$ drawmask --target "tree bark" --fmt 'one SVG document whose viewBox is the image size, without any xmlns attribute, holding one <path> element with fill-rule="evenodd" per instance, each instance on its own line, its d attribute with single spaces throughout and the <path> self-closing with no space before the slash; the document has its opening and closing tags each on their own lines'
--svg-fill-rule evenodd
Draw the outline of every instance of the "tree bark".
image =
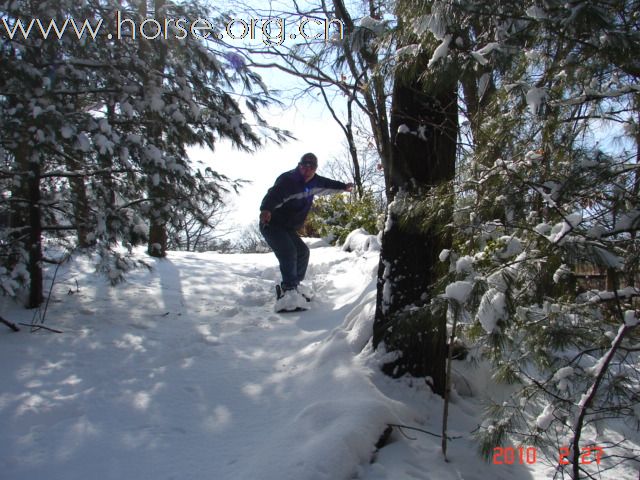
<svg viewBox="0 0 640 480">
<path fill-rule="evenodd" d="M 29 259 L 28 268 L 30 276 L 30 287 L 27 308 L 37 308 L 44 301 L 43 288 L 43 279 L 42 262 L 43 258 L 42 249 L 42 226 L 40 204 L 41 197 L 40 184 L 40 163 L 32 163 L 31 174 L 28 180 L 29 202 L 29 252 Z"/>
<path fill-rule="evenodd" d="M 165 258 L 168 246 L 168 237 L 166 223 L 165 203 L 166 192 L 162 185 L 166 180 L 166 175 L 162 167 L 155 166 L 154 173 L 159 176 L 159 184 L 152 181 L 149 186 L 150 210 L 149 219 L 150 223 L 147 254 L 154 257 Z M 154 85 L 160 89 L 162 84 L 162 73 L 165 68 L 165 47 L 159 44 L 156 48 L 148 48 L 147 53 L 153 57 L 152 63 L 156 78 L 150 75 L 148 81 L 150 85 Z M 149 129 L 149 138 L 160 145 L 163 141 L 163 134 L 160 120 L 157 113 L 152 113 Z M 154 18 L 162 24 L 164 12 L 165 0 L 154 0 Z M 141 42 L 141 49 L 149 46 Z M 146 8 L 145 8 L 142 16 L 146 16 Z"/>
<path fill-rule="evenodd" d="M 25 307 L 30 308 L 36 308 L 41 304 L 44 298 L 43 291 L 42 252 L 42 232 L 40 202 L 41 197 L 40 186 L 40 163 L 30 161 L 31 149 L 26 143 L 19 143 L 14 151 L 15 160 L 17 171 L 29 173 L 21 176 L 18 186 L 12 192 L 12 196 L 20 201 L 12 202 L 11 225 L 13 232 L 13 241 L 18 245 L 22 245 L 27 253 L 26 266 L 29 276 L 29 289 Z M 10 259 L 10 267 L 14 266 L 21 259 L 16 256 Z"/>
<path fill-rule="evenodd" d="M 450 245 L 449 236 L 443 234 L 442 226 L 430 225 L 426 229 L 402 220 L 403 213 L 396 204 L 389 207 L 387 223 L 382 239 L 382 249 L 378 275 L 378 290 L 373 339 L 376 348 L 383 342 L 387 350 L 399 350 L 403 354 L 400 358 L 384 366 L 385 372 L 394 376 L 409 375 L 430 377 L 433 390 L 442 395 L 445 390 L 446 338 L 446 311 L 432 312 L 429 308 L 417 310 L 412 308 L 426 305 L 432 295 L 432 286 L 438 277 L 440 268 L 439 253 Z M 451 181 L 454 177 L 458 126 L 456 84 L 449 75 L 430 85 L 416 78 L 405 81 L 399 73 L 394 86 L 391 115 L 392 155 L 385 173 L 388 183 L 389 201 L 420 197 L 433 192 L 433 188 Z"/>
<path fill-rule="evenodd" d="M 20 330 L 18 326 L 14 323 L 7 320 L 1 317 L 0 318 L 0 323 L 4 324 L 8 327 L 13 331 L 15 332 L 19 332 Z"/>
<path fill-rule="evenodd" d="M 90 214 L 89 203 L 86 188 L 84 176 L 71 176 L 68 180 L 72 196 L 75 223 L 77 231 L 77 243 L 80 248 L 86 248 L 95 244 L 95 239 L 90 239 L 89 235 L 92 230 L 90 223 Z M 67 157 L 67 165 L 70 171 L 80 171 L 83 167 L 77 160 Z"/>
</svg>

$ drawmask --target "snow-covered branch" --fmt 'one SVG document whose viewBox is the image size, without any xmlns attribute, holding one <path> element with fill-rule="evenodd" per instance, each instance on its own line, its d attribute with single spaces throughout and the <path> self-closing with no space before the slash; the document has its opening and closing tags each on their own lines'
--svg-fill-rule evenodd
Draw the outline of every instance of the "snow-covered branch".
<svg viewBox="0 0 640 480">
<path fill-rule="evenodd" d="M 586 415 L 595 397 L 599 387 L 617 350 L 620 346 L 625 336 L 635 325 L 631 326 L 624 323 L 619 327 L 617 335 L 611 343 L 611 347 L 600 360 L 596 363 L 596 367 L 593 373 L 595 377 L 594 381 L 587 391 L 583 394 L 578 404 L 578 414 L 574 423 L 573 428 L 574 436 L 571 444 L 570 453 L 574 479 L 578 479 L 580 471 L 580 457 L 581 453 L 580 444 L 580 440 Z"/>
<path fill-rule="evenodd" d="M 640 92 L 640 84 L 635 84 L 631 85 L 627 85 L 617 89 L 612 89 L 605 91 L 590 91 L 581 95 L 576 96 L 561 100 L 548 101 L 548 105 L 552 107 L 567 106 L 579 105 L 590 101 L 607 99 L 612 98 L 616 98 L 630 94 L 636 94 Z"/>
</svg>

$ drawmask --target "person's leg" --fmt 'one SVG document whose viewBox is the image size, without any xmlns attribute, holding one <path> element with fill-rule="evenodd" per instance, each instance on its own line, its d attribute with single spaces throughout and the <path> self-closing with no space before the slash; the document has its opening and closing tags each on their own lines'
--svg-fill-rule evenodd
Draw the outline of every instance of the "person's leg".
<svg viewBox="0 0 640 480">
<path fill-rule="evenodd" d="M 292 242 L 295 246 L 297 254 L 297 263 L 296 268 L 297 282 L 298 284 L 304 280 L 306 273 L 310 256 L 310 252 L 308 247 L 299 236 L 296 232 L 291 232 L 291 238 Z"/>
<path fill-rule="evenodd" d="M 282 286 L 286 289 L 295 288 L 298 283 L 297 254 L 297 249 L 289 232 L 284 229 L 270 225 L 260 225 L 260 230 L 267 243 L 272 249 L 278 260 L 282 277 Z"/>
</svg>

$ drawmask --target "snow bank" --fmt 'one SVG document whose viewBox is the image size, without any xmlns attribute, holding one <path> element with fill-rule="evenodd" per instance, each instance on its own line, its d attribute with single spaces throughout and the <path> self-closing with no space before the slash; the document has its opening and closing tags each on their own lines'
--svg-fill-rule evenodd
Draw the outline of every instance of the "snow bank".
<svg viewBox="0 0 640 480">
<path fill-rule="evenodd" d="M 78 257 L 62 266 L 47 314 L 47 324 L 66 333 L 55 335 L 42 331 L 31 336 L 27 330 L 12 335 L 0 330 L 0 361 L 6 368 L 0 372 L 0 450 L 0 476 L 17 480 L 30 480 L 34 478 L 114 480 L 125 478 L 179 478 L 185 480 L 258 478 L 262 480 L 348 478 L 370 461 L 375 443 L 392 417 L 387 400 L 370 382 L 371 371 L 360 363 L 357 356 L 370 339 L 373 318 L 377 253 L 348 254 L 335 247 L 322 247 L 322 241 L 305 239 L 313 248 L 310 270 L 317 297 L 307 313 L 273 315 L 273 283 L 280 278 L 274 254 L 224 254 L 171 252 L 166 259 L 151 259 L 139 252 L 153 268 L 130 272 L 125 283 L 109 288 L 108 280 L 96 274 L 91 258 Z M 6 297 L 1 305 L 3 317 L 28 323 L 33 313 L 8 304 Z"/>
<path fill-rule="evenodd" d="M 346 315 L 344 327 L 347 332 L 346 340 L 354 353 L 358 353 L 363 350 L 371 338 L 373 330 L 373 326 L 376 304 L 376 290 L 372 288 L 369 292 L 357 306 Z"/>
<path fill-rule="evenodd" d="M 360 228 L 349 233 L 342 247 L 342 250 L 348 252 L 380 251 L 380 242 L 377 236 L 369 234 L 364 228 Z"/>
<path fill-rule="evenodd" d="M 242 473 L 241 478 L 263 478 L 283 480 L 331 480 L 343 478 L 354 478 L 360 465 L 365 465 L 372 460 L 374 447 L 388 423 L 397 423 L 398 419 L 390 407 L 391 402 L 374 387 L 367 377 L 365 368 L 354 354 L 361 351 L 370 340 L 375 306 L 375 282 L 370 282 L 365 293 L 339 326 L 332 330 L 324 340 L 312 343 L 290 356 L 282 359 L 284 364 L 297 366 L 295 378 L 272 378 L 273 381 L 289 383 L 284 390 L 297 397 L 304 391 L 304 398 L 316 399 L 306 404 L 300 403 L 300 410 L 292 412 L 292 417 L 273 432 L 268 444 L 254 453 L 251 465 Z"/>
<path fill-rule="evenodd" d="M 636 311 L 632 310 L 628 310 L 624 312 L 624 322 L 626 326 L 631 327 L 638 325 L 639 321 Z"/>
<path fill-rule="evenodd" d="M 331 246 L 329 242 L 328 242 L 324 239 L 320 238 L 306 237 L 302 237 L 302 239 L 309 248 L 312 249 L 325 247 L 329 247 Z"/>
<path fill-rule="evenodd" d="M 377 252 L 348 253 L 334 247 L 318 247 L 312 251 L 309 280 L 313 283 L 317 296 L 308 312 L 283 315 L 273 315 L 273 283 L 280 278 L 273 254 L 170 253 L 165 260 L 144 257 L 153 268 L 130 272 L 125 283 L 111 289 L 107 280 L 96 275 L 92 261 L 79 256 L 61 267 L 47 314 L 47 325 L 65 331 L 61 334 L 0 331 L 0 465 L 0 477 L 15 480 L 58 480 L 183 479 L 338 480 L 356 478 L 365 480 L 490 478 L 498 480 L 547 479 L 550 475 L 530 473 L 531 465 L 491 465 L 480 460 L 472 433 L 478 426 L 479 402 L 455 395 L 450 406 L 449 433 L 459 438 L 449 443 L 449 463 L 443 461 L 439 439 L 417 431 L 404 430 L 410 441 L 395 427 L 389 444 L 374 454 L 374 446 L 388 423 L 402 424 L 439 434 L 442 424 L 442 399 L 432 393 L 422 378 L 391 379 L 380 372 L 380 364 L 392 354 L 381 349 L 373 351 L 370 341 L 375 310 Z M 461 392 L 463 382 L 480 395 L 497 393 L 489 370 L 458 361 L 454 363 L 456 389 Z M 28 323 L 34 313 L 8 304 L 6 297 L 0 300 L 3 318 Z M 537 423 L 546 427 L 553 417 L 549 406 Z M 557 373 L 559 381 L 568 380 L 568 370 Z M 638 322 L 635 313 L 627 316 L 628 323 Z"/>
</svg>

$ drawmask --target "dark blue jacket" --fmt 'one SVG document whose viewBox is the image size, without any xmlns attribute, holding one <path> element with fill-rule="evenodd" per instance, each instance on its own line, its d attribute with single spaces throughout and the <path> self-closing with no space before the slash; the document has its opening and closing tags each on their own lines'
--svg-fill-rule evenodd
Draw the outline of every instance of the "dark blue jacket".
<svg viewBox="0 0 640 480">
<path fill-rule="evenodd" d="M 346 189 L 348 184 L 317 175 L 315 175 L 307 184 L 297 168 L 279 175 L 274 184 L 268 191 L 261 203 L 260 210 L 269 210 L 272 214 L 270 224 L 284 228 L 297 230 L 302 227 L 313 202 L 314 195 L 337 193 Z"/>
</svg>

